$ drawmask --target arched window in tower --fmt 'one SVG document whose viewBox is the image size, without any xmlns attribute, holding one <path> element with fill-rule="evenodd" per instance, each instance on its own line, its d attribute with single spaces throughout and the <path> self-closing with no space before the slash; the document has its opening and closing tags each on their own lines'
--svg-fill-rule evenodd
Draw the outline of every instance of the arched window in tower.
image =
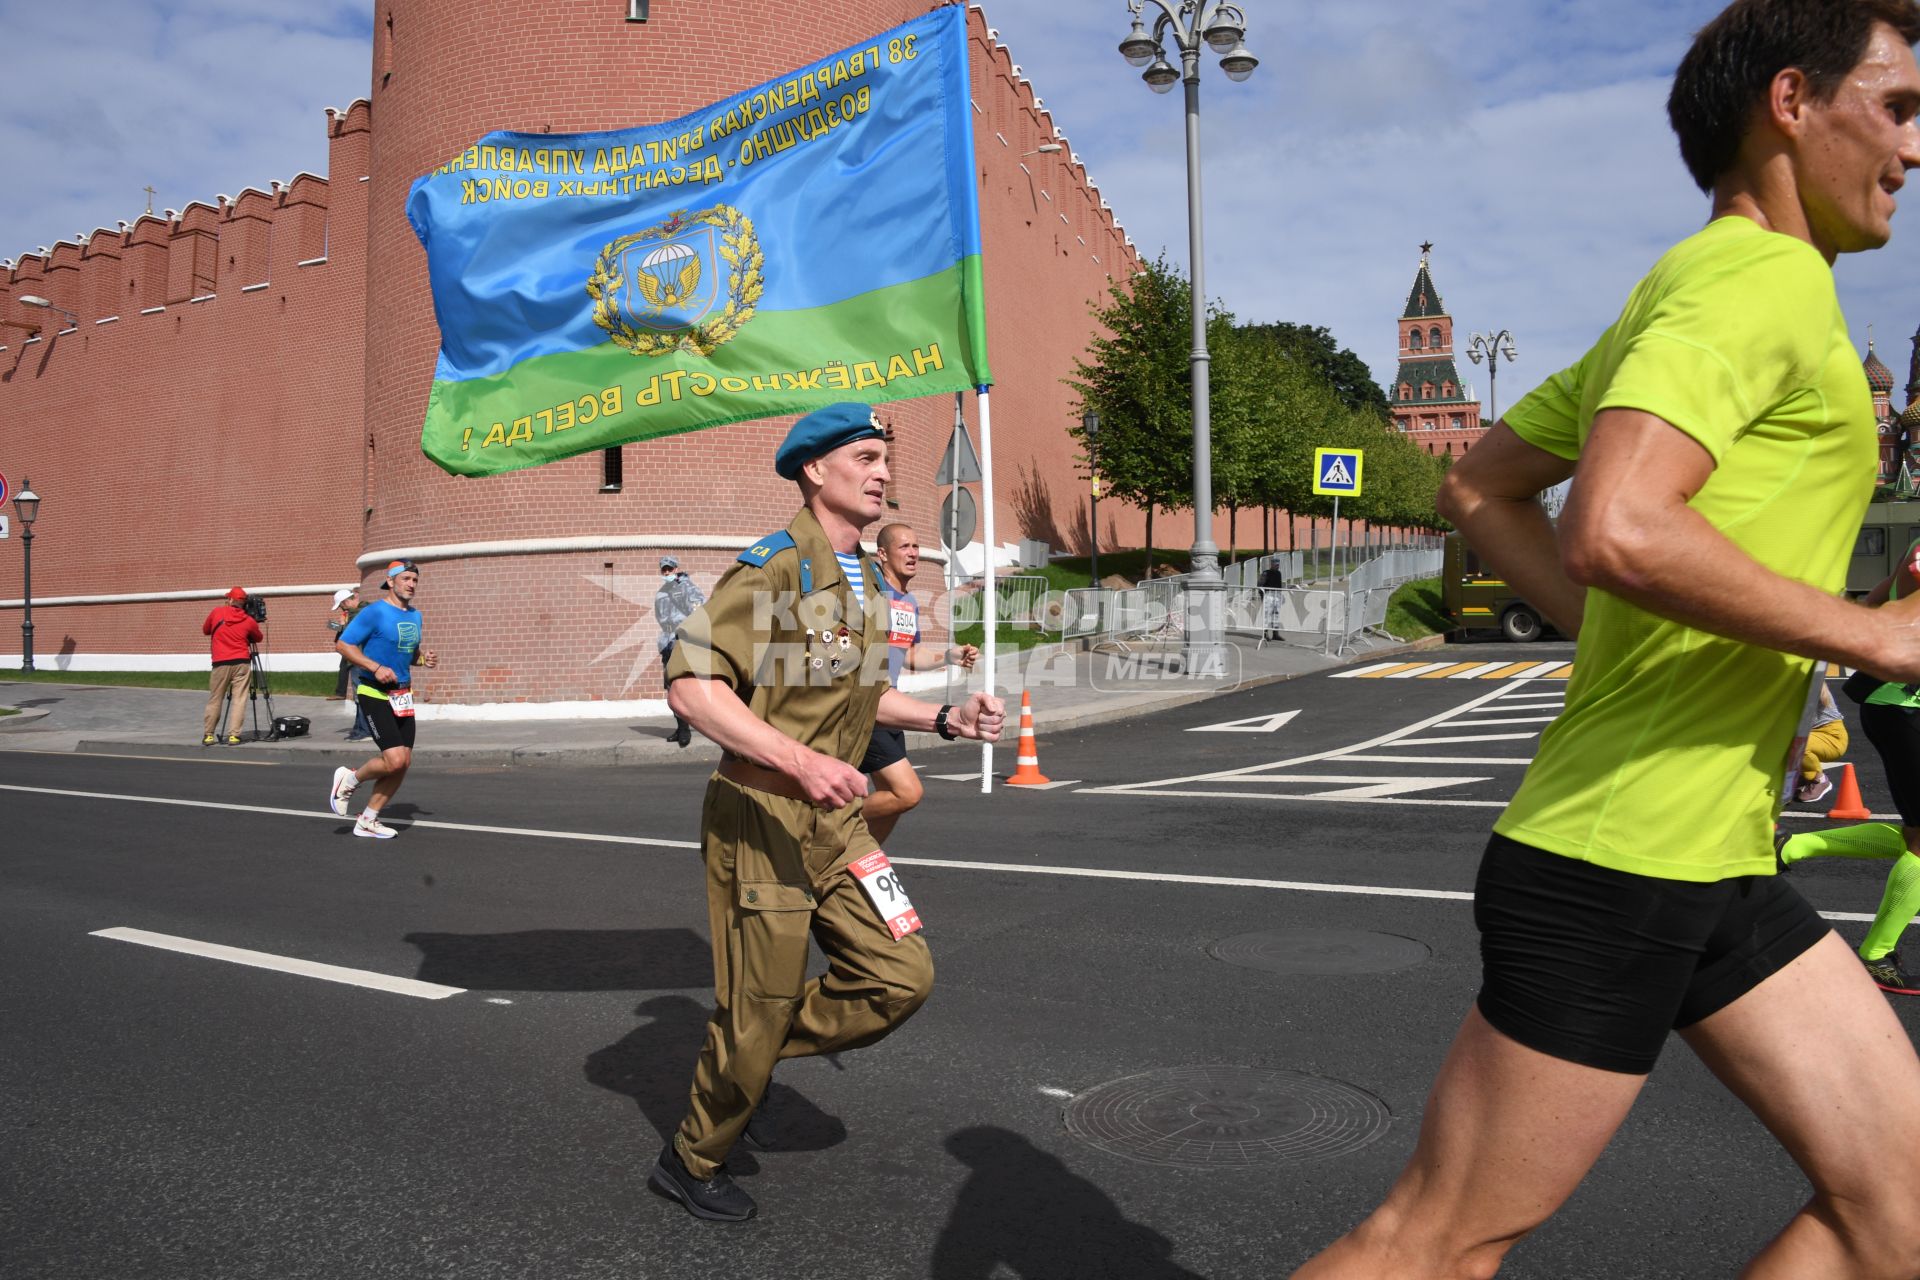
<svg viewBox="0 0 1920 1280">
<path fill-rule="evenodd" d="M 1408 337 L 1408 346 L 1410 350 L 1421 350 L 1423 345 L 1421 332 L 1417 327 L 1409 330 Z"/>
<path fill-rule="evenodd" d="M 1412 398 L 1412 389 L 1410 384 L 1402 383 L 1399 388 L 1400 400 L 1404 402 Z"/>
<path fill-rule="evenodd" d="M 1443 382 L 1443 398 L 1452 399 L 1455 394 L 1454 383 L 1453 385 L 1450 380 Z"/>
<path fill-rule="evenodd" d="M 1434 348 L 1438 348 L 1443 345 L 1442 332 L 1440 326 L 1433 326 L 1430 331 L 1430 336 L 1429 345 Z"/>
<path fill-rule="evenodd" d="M 1432 383 L 1427 382 L 1422 384 L 1421 389 L 1421 398 L 1425 400 L 1433 398 L 1434 388 Z"/>
</svg>

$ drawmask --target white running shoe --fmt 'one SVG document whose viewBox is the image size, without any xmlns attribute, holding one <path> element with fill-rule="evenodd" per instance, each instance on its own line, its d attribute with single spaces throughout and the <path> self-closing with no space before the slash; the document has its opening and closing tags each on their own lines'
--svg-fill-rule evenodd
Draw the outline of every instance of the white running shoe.
<svg viewBox="0 0 1920 1280">
<path fill-rule="evenodd" d="M 330 791 L 329 806 L 333 813 L 340 816 L 346 816 L 348 812 L 349 802 L 358 784 L 358 780 L 355 771 L 342 766 L 335 770 Z"/>
<path fill-rule="evenodd" d="M 396 831 L 380 822 L 377 817 L 369 818 L 368 813 L 364 812 L 355 823 L 353 833 L 356 837 L 383 839 L 390 839 L 398 835 Z"/>
</svg>

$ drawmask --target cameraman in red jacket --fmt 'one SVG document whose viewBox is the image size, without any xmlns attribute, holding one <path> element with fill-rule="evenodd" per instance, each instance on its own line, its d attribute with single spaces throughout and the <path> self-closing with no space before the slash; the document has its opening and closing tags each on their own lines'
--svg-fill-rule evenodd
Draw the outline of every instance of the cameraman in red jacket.
<svg viewBox="0 0 1920 1280">
<path fill-rule="evenodd" d="M 212 666 L 209 697 L 204 714 L 202 745 L 214 745 L 219 739 L 216 734 L 222 700 L 231 695 L 231 706 L 227 719 L 226 745 L 240 745 L 239 731 L 243 722 L 251 675 L 252 645 L 263 638 L 259 624 L 239 607 L 248 593 L 236 585 L 226 595 L 227 603 L 213 608 L 203 624 L 203 633 L 210 637 Z"/>
</svg>

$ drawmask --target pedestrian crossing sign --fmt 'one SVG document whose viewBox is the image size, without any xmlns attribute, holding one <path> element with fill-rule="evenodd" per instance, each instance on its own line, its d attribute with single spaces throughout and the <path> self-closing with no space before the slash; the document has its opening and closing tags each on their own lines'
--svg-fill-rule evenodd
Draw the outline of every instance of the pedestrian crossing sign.
<svg viewBox="0 0 1920 1280">
<path fill-rule="evenodd" d="M 1313 493 L 1341 497 L 1359 496 L 1362 491 L 1363 449 L 1316 448 Z"/>
</svg>

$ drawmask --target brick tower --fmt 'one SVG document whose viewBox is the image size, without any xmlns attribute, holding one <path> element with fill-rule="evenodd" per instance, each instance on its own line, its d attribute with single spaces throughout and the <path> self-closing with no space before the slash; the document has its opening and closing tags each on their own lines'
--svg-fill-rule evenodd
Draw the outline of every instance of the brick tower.
<svg viewBox="0 0 1920 1280">
<path fill-rule="evenodd" d="M 1421 260 L 1399 324 L 1399 369 L 1387 396 L 1396 427 L 1412 436 L 1428 454 L 1451 456 L 1462 454 L 1483 435 L 1479 401 L 1469 398 L 1457 370 L 1454 354 L 1453 322 L 1431 277 L 1429 261 L 1432 243 L 1421 245 Z"/>
<path fill-rule="evenodd" d="M 1878 456 L 1877 483 L 1884 486 L 1894 484 L 1898 478 L 1900 458 L 1900 425 L 1891 407 L 1891 396 L 1894 380 L 1892 372 L 1876 355 L 1871 337 L 1868 352 L 1863 362 L 1863 369 L 1871 391 L 1879 445 Z"/>
</svg>

